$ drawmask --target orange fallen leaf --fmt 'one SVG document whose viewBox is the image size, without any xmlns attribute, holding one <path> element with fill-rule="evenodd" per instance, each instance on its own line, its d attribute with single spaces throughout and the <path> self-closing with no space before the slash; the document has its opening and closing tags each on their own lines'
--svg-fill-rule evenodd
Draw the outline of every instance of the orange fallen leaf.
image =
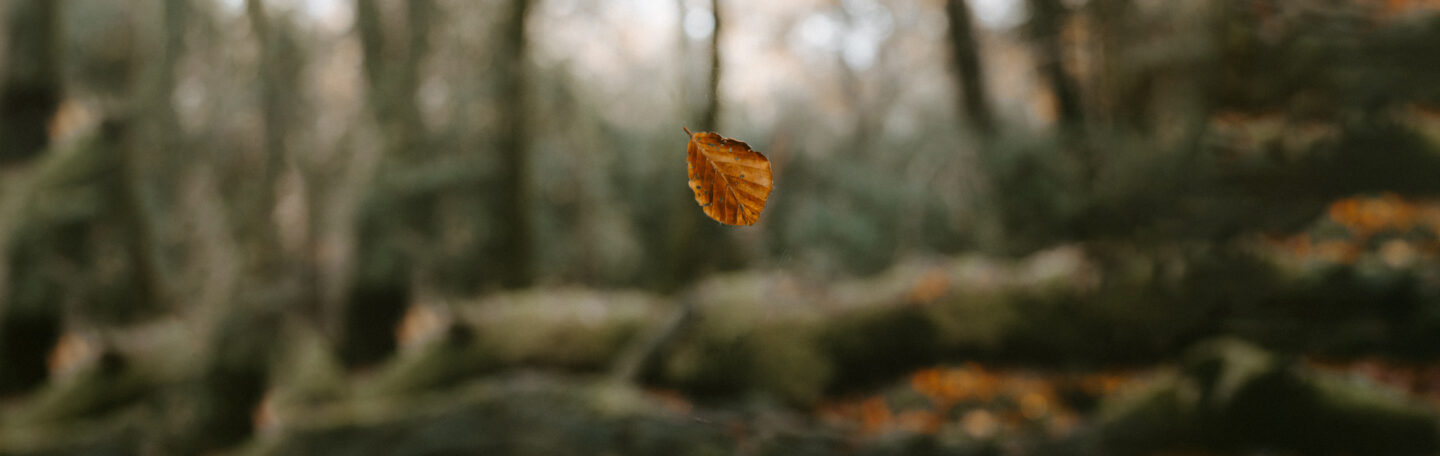
<svg viewBox="0 0 1440 456">
<path fill-rule="evenodd" d="M 925 273 L 912 287 L 909 298 L 911 303 L 923 304 L 932 302 L 946 295 L 950 289 L 950 276 L 948 271 L 939 268 L 935 268 Z"/>
<path fill-rule="evenodd" d="M 690 132 L 687 127 L 685 131 L 690 137 L 687 155 L 689 183 L 697 202 L 705 213 L 713 219 L 722 223 L 732 225 L 752 225 L 757 222 L 773 187 L 771 167 L 768 159 L 760 153 L 753 150 L 744 142 L 724 137 L 712 132 Z"/>
<path fill-rule="evenodd" d="M 890 425 L 892 421 L 893 416 L 889 406 L 883 398 L 876 397 L 868 399 L 861 403 L 860 408 L 861 428 L 862 432 L 869 433 L 877 433 Z"/>
</svg>

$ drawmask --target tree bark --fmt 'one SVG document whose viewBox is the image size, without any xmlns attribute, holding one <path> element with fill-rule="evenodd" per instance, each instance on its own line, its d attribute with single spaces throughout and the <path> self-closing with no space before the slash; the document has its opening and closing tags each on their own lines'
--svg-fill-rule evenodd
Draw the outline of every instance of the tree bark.
<svg viewBox="0 0 1440 456">
<path fill-rule="evenodd" d="M 61 101 L 62 91 L 59 75 L 58 22 L 60 0 L 18 0 L 8 2 L 8 42 L 0 78 L 0 165 L 26 161 L 43 152 L 49 146 L 48 122 L 57 110 Z"/>
<path fill-rule="evenodd" d="M 961 96 L 959 105 L 964 107 L 964 115 L 971 130 L 984 137 L 993 136 L 996 132 L 995 120 L 986 96 L 986 91 L 979 54 L 979 47 L 970 10 L 964 0 L 949 0 L 945 6 L 949 25 L 950 45 L 953 61 L 957 71 L 959 90 Z"/>
</svg>

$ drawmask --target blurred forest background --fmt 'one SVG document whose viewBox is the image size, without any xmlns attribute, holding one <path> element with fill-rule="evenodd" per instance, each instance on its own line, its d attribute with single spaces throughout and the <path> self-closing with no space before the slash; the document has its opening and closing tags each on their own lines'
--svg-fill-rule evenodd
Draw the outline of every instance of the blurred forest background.
<svg viewBox="0 0 1440 456">
<path fill-rule="evenodd" d="M 4 0 L 0 13 L 0 454 L 1156 454 L 1440 454 L 1440 0 Z M 758 225 L 725 227 L 704 216 L 685 184 L 683 127 L 741 139 L 771 158 L 777 184 Z"/>
</svg>

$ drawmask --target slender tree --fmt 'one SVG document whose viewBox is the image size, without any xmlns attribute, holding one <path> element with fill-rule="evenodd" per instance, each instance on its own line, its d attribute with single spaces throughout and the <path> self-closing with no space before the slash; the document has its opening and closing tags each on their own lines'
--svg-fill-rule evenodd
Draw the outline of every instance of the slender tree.
<svg viewBox="0 0 1440 456">
<path fill-rule="evenodd" d="M 732 265 L 738 262 L 737 252 L 722 226 L 709 220 L 694 207 L 694 199 L 689 191 L 677 188 L 670 206 L 673 211 L 668 235 L 664 239 L 662 261 L 666 269 L 660 273 L 658 286 L 662 289 L 674 289 L 701 274 L 707 269 Z M 720 89 L 723 65 L 721 47 L 722 34 L 725 29 L 720 1 L 712 0 L 710 5 L 713 21 L 713 28 L 710 36 L 706 85 L 703 94 L 703 102 L 694 131 L 716 131 L 722 107 Z"/>
<path fill-rule="evenodd" d="M 184 142 L 180 137 L 182 133 L 171 99 L 177 83 L 180 59 L 184 55 L 186 42 L 185 37 L 192 10 L 191 0 L 163 0 L 161 23 L 163 28 L 156 68 L 142 96 L 146 118 L 150 118 L 151 130 L 144 135 L 156 137 L 158 146 L 161 150 L 158 156 L 166 170 L 174 170 L 183 157 L 179 156 Z M 169 184 L 173 176 L 155 176 Z"/>
<path fill-rule="evenodd" d="M 1062 34 L 1063 25 L 1070 13 L 1060 0 L 1030 0 L 1028 4 L 1031 10 L 1029 28 L 1030 37 L 1035 48 L 1040 72 L 1048 82 L 1055 100 L 1056 121 L 1063 139 L 1062 149 L 1078 164 L 1079 188 L 1074 190 L 1087 198 L 1093 194 L 1093 186 L 1099 163 L 1093 146 L 1084 141 L 1085 117 L 1078 84 L 1064 66 L 1064 45 Z M 1069 223 L 1072 235 L 1081 235 L 1089 230 L 1090 222 L 1082 218 Z"/>
<path fill-rule="evenodd" d="M 1066 7 L 1058 0 L 1030 0 L 1028 4 L 1031 10 L 1029 30 L 1035 47 L 1041 73 L 1048 81 L 1056 101 L 1057 121 L 1063 129 L 1070 130 L 1079 127 L 1083 121 L 1083 109 L 1077 84 L 1064 67 L 1063 46 L 1061 34 L 1062 25 L 1067 15 Z"/>
<path fill-rule="evenodd" d="M 257 258 L 264 264 L 278 259 L 278 240 L 271 219 L 271 212 L 275 203 L 276 185 L 286 160 L 289 129 L 293 122 L 293 88 L 296 83 L 296 62 L 290 61 L 290 45 L 284 26 L 271 19 L 262 0 L 247 0 L 246 9 L 252 32 L 259 44 L 258 78 L 259 106 L 263 128 L 262 139 L 264 158 L 260 178 L 254 182 L 254 191 L 240 204 L 243 208 L 238 229 L 242 238 L 253 240 L 251 248 L 262 254 Z"/>
<path fill-rule="evenodd" d="M 427 154 L 425 131 L 415 102 L 421 64 L 429 49 L 429 28 L 434 6 L 433 0 L 406 1 L 407 33 L 403 38 L 385 26 L 377 0 L 356 0 L 356 30 L 360 40 L 364 72 L 369 84 L 367 99 L 379 127 L 383 143 L 381 171 L 374 188 L 362 206 L 357 233 L 356 267 L 337 310 L 329 317 L 332 331 L 337 333 L 337 350 L 342 362 L 351 367 L 366 366 L 382 360 L 396 349 L 394 338 L 374 336 L 391 332 L 409 304 L 414 252 L 398 241 L 408 231 L 424 232 L 430 221 L 429 210 L 434 198 L 429 194 L 412 195 L 392 184 L 395 175 L 413 165 Z"/>
<path fill-rule="evenodd" d="M 501 285 L 507 288 L 525 287 L 533 282 L 533 255 L 532 224 L 530 220 L 530 169 L 528 155 L 527 106 L 528 76 L 526 28 L 525 24 L 530 4 L 529 0 L 511 0 L 510 15 L 503 25 L 499 46 L 502 70 L 499 76 L 500 104 L 503 111 L 497 140 L 501 161 L 497 218 L 502 223 L 498 246 L 499 257 L 506 266 L 499 271 Z"/>
<path fill-rule="evenodd" d="M 387 158 L 410 158 L 423 152 L 423 147 L 415 147 L 423 135 L 418 108 L 415 104 L 421 64 L 429 49 L 428 31 L 434 4 L 434 0 L 413 0 L 406 3 L 408 33 L 403 42 L 384 26 L 377 0 L 356 0 L 356 28 L 360 39 L 363 58 L 363 69 L 370 86 L 367 98 L 388 144 L 386 152 Z"/>
<path fill-rule="evenodd" d="M 994 117 L 987 99 L 977 40 L 970 9 L 964 0 L 948 0 L 946 4 L 946 13 L 949 25 L 950 48 L 953 62 L 957 72 L 960 98 L 960 106 L 964 106 L 964 115 L 971 129 L 982 136 L 988 137 L 994 135 L 996 128 Z"/>
<path fill-rule="evenodd" d="M 1131 126 L 1137 126 L 1141 123 L 1134 117 L 1141 111 L 1128 108 L 1125 104 L 1127 92 L 1140 90 L 1126 63 L 1121 57 L 1126 44 L 1133 41 L 1134 31 L 1131 23 L 1132 0 L 1096 0 L 1086 5 L 1088 16 L 1093 20 L 1097 44 L 1092 50 L 1090 79 L 1082 85 L 1095 92 L 1092 122 L 1099 122 L 1112 127 L 1122 122 Z"/>
<path fill-rule="evenodd" d="M 42 153 L 49 145 L 47 123 L 58 108 L 62 95 L 59 73 L 58 22 L 60 0 L 19 0 L 7 2 L 6 41 L 5 60 L 0 65 L 0 166 L 27 161 Z M 57 341 L 61 325 L 60 307 L 55 304 L 64 293 L 64 288 L 56 278 L 39 270 L 41 262 L 48 261 L 49 240 L 61 235 L 32 224 L 19 224 L 13 237 L 1 236 L 0 253 L 8 264 L 0 271 L 8 275 L 0 289 L 0 351 L 0 395 L 28 390 L 44 382 L 47 376 L 46 355 Z"/>
<path fill-rule="evenodd" d="M 383 89 L 387 81 L 385 67 L 385 32 L 381 20 L 381 15 L 376 0 L 355 0 L 355 24 L 363 56 L 362 67 L 370 86 L 368 100 L 377 117 L 385 118 L 388 114 L 384 104 Z"/>
<path fill-rule="evenodd" d="M 0 68 L 0 165 L 26 160 L 42 152 L 50 143 L 46 124 L 58 108 L 62 96 L 57 43 L 60 0 L 17 0 L 8 2 L 6 30 L 8 34 L 5 60 Z"/>
<path fill-rule="evenodd" d="M 713 30 L 710 37 L 709 55 L 710 59 L 708 71 L 706 102 L 701 112 L 700 123 L 698 127 L 706 131 L 712 131 L 718 128 L 718 122 L 720 107 L 720 95 L 719 91 L 722 68 L 722 57 L 720 49 L 723 18 L 721 13 L 719 0 L 711 0 L 711 7 L 713 22 Z"/>
</svg>

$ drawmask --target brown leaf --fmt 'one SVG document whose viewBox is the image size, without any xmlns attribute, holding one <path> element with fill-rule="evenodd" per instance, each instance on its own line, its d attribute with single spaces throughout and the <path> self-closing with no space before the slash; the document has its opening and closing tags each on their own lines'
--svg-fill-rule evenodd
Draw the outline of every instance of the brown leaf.
<svg viewBox="0 0 1440 456">
<path fill-rule="evenodd" d="M 690 132 L 687 127 L 686 133 L 690 135 L 687 160 L 688 164 L 689 185 L 694 193 L 697 202 L 708 216 L 722 223 L 732 225 L 752 225 L 757 222 L 773 187 L 771 167 L 768 159 L 760 153 L 752 150 L 746 143 L 721 136 L 712 132 Z"/>
</svg>

